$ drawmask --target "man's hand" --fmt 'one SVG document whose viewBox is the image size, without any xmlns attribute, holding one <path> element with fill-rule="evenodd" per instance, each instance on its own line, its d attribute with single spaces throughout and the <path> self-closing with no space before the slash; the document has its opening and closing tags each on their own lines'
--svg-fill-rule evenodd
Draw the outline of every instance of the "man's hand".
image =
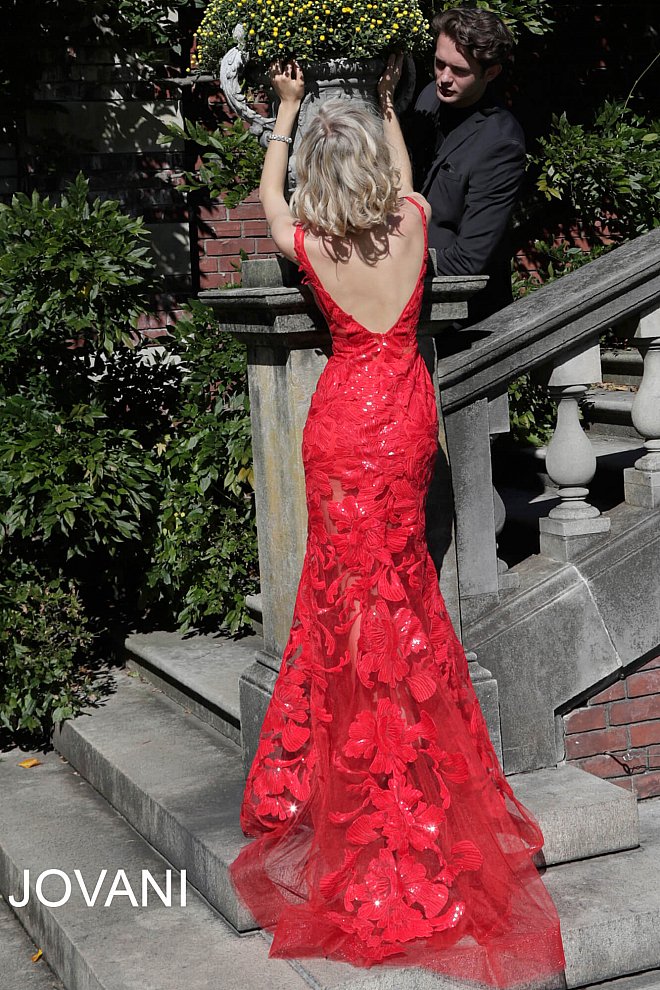
<svg viewBox="0 0 660 990">
<path fill-rule="evenodd" d="M 389 55 L 387 64 L 379 81 L 378 86 L 378 93 L 381 103 L 393 102 L 394 97 L 394 93 L 401 78 L 404 58 L 403 54 L 393 53 Z"/>
<path fill-rule="evenodd" d="M 305 89 L 303 71 L 296 61 L 292 60 L 284 64 L 278 61 L 273 63 L 270 68 L 270 82 L 281 103 L 300 103 L 304 97 Z"/>
</svg>

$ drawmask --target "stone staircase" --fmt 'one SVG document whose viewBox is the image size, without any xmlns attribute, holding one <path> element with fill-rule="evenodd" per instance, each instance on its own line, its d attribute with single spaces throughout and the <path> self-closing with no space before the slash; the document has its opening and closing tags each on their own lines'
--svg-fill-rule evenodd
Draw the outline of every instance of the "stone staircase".
<svg viewBox="0 0 660 990">
<path fill-rule="evenodd" d="M 237 902 L 228 878 L 228 867 L 245 841 L 237 820 L 243 785 L 237 681 L 261 642 L 255 637 L 236 642 L 159 633 L 130 637 L 128 667 L 115 673 L 115 691 L 103 704 L 64 724 L 54 737 L 55 753 L 35 754 L 42 764 L 27 771 L 17 765 L 27 754 L 14 749 L 0 760 L 0 793 L 12 795 L 0 808 L 0 894 L 21 896 L 23 870 L 30 869 L 30 902 L 14 911 L 27 933 L 16 929 L 16 920 L 0 912 L 0 932 L 11 923 L 13 932 L 0 952 L 0 990 L 184 990 L 253 990 L 303 990 L 399 990 L 403 988 L 451 990 L 452 984 L 424 970 L 362 970 L 322 960 L 285 961 L 268 959 L 268 936 L 256 931 L 251 917 Z M 584 987 L 614 979 L 615 990 L 653 990 L 660 983 L 660 909 L 660 800 L 637 804 L 629 792 L 566 765 L 510 778 L 517 794 L 538 816 L 546 836 L 545 879 L 560 912 L 568 964 L 567 986 Z M 102 906 L 118 870 L 123 870 L 139 902 L 141 871 L 148 870 L 163 890 L 167 870 L 172 870 L 172 906 L 167 907 L 151 890 L 147 906 L 131 906 L 126 895 Z M 70 901 L 57 908 L 35 900 L 35 884 L 40 871 L 59 868 L 74 881 Z M 77 868 L 91 892 L 102 869 L 108 870 L 97 906 L 87 907 L 73 877 Z M 42 887 L 47 900 L 62 897 L 63 880 L 51 878 Z M 44 967 L 35 975 L 32 942 L 41 948 L 55 978 Z M 181 869 L 187 872 L 187 904 L 180 906 Z M 621 980 L 622 975 L 644 972 L 643 976 Z"/>
</svg>

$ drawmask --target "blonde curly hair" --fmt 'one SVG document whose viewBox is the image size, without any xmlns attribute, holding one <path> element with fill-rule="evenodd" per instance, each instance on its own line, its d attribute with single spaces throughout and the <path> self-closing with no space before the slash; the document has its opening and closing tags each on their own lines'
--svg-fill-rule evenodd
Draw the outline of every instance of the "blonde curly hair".
<svg viewBox="0 0 660 990">
<path fill-rule="evenodd" d="M 294 217 L 311 229 L 323 234 L 343 237 L 370 229 L 384 223 L 388 215 L 395 211 L 399 200 L 400 174 L 392 163 L 389 147 L 385 139 L 382 119 L 375 109 L 366 104 L 339 98 L 325 101 L 311 121 L 296 153 L 297 185 L 291 197 L 290 208 Z"/>
</svg>

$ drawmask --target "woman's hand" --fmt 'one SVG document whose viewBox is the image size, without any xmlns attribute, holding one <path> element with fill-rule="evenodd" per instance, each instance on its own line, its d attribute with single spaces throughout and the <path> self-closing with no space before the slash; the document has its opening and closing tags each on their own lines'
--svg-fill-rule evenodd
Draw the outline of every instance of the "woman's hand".
<svg viewBox="0 0 660 990">
<path fill-rule="evenodd" d="M 281 103 L 300 103 L 304 96 L 305 91 L 303 71 L 296 61 L 292 60 L 285 63 L 275 62 L 270 66 L 270 82 Z"/>
<path fill-rule="evenodd" d="M 378 94 L 381 102 L 389 101 L 393 101 L 394 97 L 394 93 L 401 78 L 403 66 L 404 55 L 400 53 L 393 53 L 389 55 L 387 64 L 379 81 L 378 86 Z"/>
</svg>

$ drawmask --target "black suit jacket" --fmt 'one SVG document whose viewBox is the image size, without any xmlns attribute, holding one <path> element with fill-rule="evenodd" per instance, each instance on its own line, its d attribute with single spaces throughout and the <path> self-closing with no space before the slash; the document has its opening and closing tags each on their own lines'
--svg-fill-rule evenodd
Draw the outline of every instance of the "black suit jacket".
<svg viewBox="0 0 660 990">
<path fill-rule="evenodd" d="M 470 322 L 474 323 L 511 302 L 510 255 L 507 234 L 507 226 L 519 189 L 525 166 L 525 142 L 521 127 L 508 110 L 479 103 L 472 111 L 456 111 L 441 104 L 436 95 L 435 83 L 431 83 L 420 94 L 407 128 L 412 152 L 416 188 L 429 200 L 433 215 L 429 225 L 429 246 L 436 249 L 439 273 L 450 275 L 488 274 L 489 286 L 476 295 L 470 304 Z"/>
</svg>

